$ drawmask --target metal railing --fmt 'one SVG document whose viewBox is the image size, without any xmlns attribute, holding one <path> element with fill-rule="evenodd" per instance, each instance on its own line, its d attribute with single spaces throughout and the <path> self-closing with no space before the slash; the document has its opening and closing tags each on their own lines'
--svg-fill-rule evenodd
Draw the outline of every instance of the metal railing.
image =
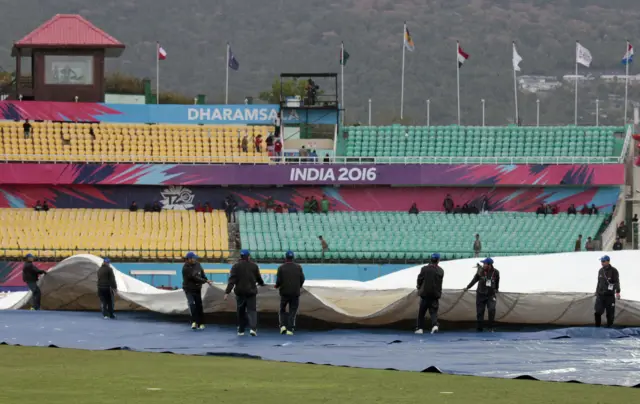
<svg viewBox="0 0 640 404">
<path fill-rule="evenodd" d="M 96 164 L 128 163 L 135 164 L 177 164 L 200 165 L 234 165 L 245 164 L 262 165 L 266 164 L 273 165 L 294 164 L 329 165 L 333 164 L 346 165 L 369 164 L 381 165 L 438 164 L 472 165 L 485 164 L 542 164 L 553 165 L 576 164 L 614 164 L 623 162 L 623 156 L 539 156 L 517 157 L 502 156 L 488 157 L 436 156 L 412 156 L 396 157 L 365 156 L 352 157 L 348 156 L 324 157 L 305 157 L 243 156 L 152 156 L 132 154 L 98 155 L 84 154 L 80 155 L 64 154 L 60 155 L 28 154 L 0 154 L 0 161 L 7 163 L 23 163 L 40 164 L 44 163 L 63 164 L 73 163 Z"/>
</svg>

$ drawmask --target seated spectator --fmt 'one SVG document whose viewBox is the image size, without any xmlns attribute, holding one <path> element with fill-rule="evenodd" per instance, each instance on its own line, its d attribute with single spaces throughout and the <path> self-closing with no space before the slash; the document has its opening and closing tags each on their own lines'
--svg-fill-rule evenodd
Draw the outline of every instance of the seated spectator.
<svg viewBox="0 0 640 404">
<path fill-rule="evenodd" d="M 34 208 L 35 211 L 41 211 L 42 209 L 42 205 L 40 201 L 41 200 L 38 200 L 35 205 Z"/>
<path fill-rule="evenodd" d="M 592 205 L 590 209 L 589 214 L 594 215 L 594 214 L 597 215 L 599 213 L 598 208 L 594 205 L 596 204 L 592 204 Z"/>
<path fill-rule="evenodd" d="M 318 156 L 316 151 L 315 150 L 311 150 L 309 154 L 309 155 L 311 162 L 316 163 L 318 159 Z"/>
<path fill-rule="evenodd" d="M 45 200 L 42 206 L 42 211 L 46 212 L 49 211 L 49 206 L 47 201 Z"/>
<path fill-rule="evenodd" d="M 575 243 L 574 251 L 577 252 L 581 251 L 582 247 L 582 236 L 581 233 L 578 237 L 578 238 Z"/>
<path fill-rule="evenodd" d="M 617 238 L 613 246 L 613 250 L 615 251 L 619 251 L 623 249 L 623 245 L 620 239 L 621 238 Z"/>
<path fill-rule="evenodd" d="M 443 207 L 445 211 L 445 213 L 450 214 L 448 213 L 453 213 L 454 207 L 454 202 L 450 194 L 449 195 L 448 193 L 443 202 Z"/>
<path fill-rule="evenodd" d="M 469 213 L 472 214 L 478 214 L 480 213 L 479 209 L 475 206 L 471 206 L 470 208 L 469 206 Z"/>
<path fill-rule="evenodd" d="M 582 215 L 589 214 L 589 210 L 590 211 L 587 205 L 585 204 L 581 210 L 580 212 Z"/>
<path fill-rule="evenodd" d="M 325 154 L 323 161 L 323 163 L 330 163 L 330 158 L 328 154 Z"/>
<path fill-rule="evenodd" d="M 330 208 L 330 204 L 327 198 L 325 197 L 321 200 L 321 205 L 320 203 L 321 212 L 326 214 L 327 213 L 328 213 Z"/>
<path fill-rule="evenodd" d="M 153 212 L 153 208 L 151 204 L 150 203 L 146 203 L 144 206 L 144 212 Z"/>
<path fill-rule="evenodd" d="M 553 215 L 557 215 L 559 212 L 559 210 L 558 205 L 552 205 L 551 208 L 551 212 Z"/>
<path fill-rule="evenodd" d="M 585 250 L 588 251 L 595 251 L 595 244 L 591 237 L 588 237 L 587 241 L 585 244 Z"/>
<path fill-rule="evenodd" d="M 198 202 L 195 208 L 195 211 L 198 212 L 204 212 L 204 209 L 201 203 L 199 202 Z"/>
<path fill-rule="evenodd" d="M 24 138 L 26 139 L 30 137 L 32 127 L 28 119 L 26 119 L 23 125 L 24 134 Z"/>
<path fill-rule="evenodd" d="M 536 214 L 538 215 L 543 214 L 541 215 L 546 215 L 546 209 L 544 204 L 541 204 L 536 210 Z"/>
<path fill-rule="evenodd" d="M 252 213 L 259 213 L 260 211 L 260 207 L 258 202 L 255 202 L 250 211 Z"/>
<path fill-rule="evenodd" d="M 287 204 L 287 209 L 289 213 L 296 213 L 298 212 L 296 207 L 294 206 L 288 206 Z"/>
<path fill-rule="evenodd" d="M 469 214 L 470 212 L 470 208 L 468 204 L 466 202 L 462 207 L 461 212 L 465 214 Z"/>
<path fill-rule="evenodd" d="M 567 211 L 567 213 L 571 215 L 571 214 L 576 215 L 577 213 L 577 211 L 574 205 L 575 204 L 571 204 Z"/>
<path fill-rule="evenodd" d="M 260 153 L 261 152 L 262 140 L 262 136 L 263 135 L 259 134 L 255 137 L 255 148 L 256 152 Z"/>
<path fill-rule="evenodd" d="M 316 200 L 315 196 L 312 196 L 310 202 L 310 208 L 312 213 L 316 213 L 320 212 L 320 206 L 317 199 Z"/>
<path fill-rule="evenodd" d="M 456 206 L 453 211 L 454 214 L 460 214 L 462 213 L 462 209 L 460 205 L 456 205 Z"/>
<path fill-rule="evenodd" d="M 304 203 L 303 206 L 303 211 L 306 215 L 306 213 L 311 213 L 311 206 L 310 199 L 309 197 L 305 197 Z"/>
<path fill-rule="evenodd" d="M 552 208 L 550 204 L 546 204 L 545 207 L 545 213 L 548 214 L 552 214 Z"/>
<path fill-rule="evenodd" d="M 275 213 L 284 213 L 283 206 L 279 204 L 277 206 L 276 204 L 274 211 L 275 209 Z"/>
<path fill-rule="evenodd" d="M 153 212 L 161 212 L 162 209 L 159 203 L 158 202 L 154 202 L 153 207 Z"/>
<path fill-rule="evenodd" d="M 416 216 L 419 212 L 418 207 L 417 209 L 417 205 L 414 201 L 409 210 L 409 214 L 416 214 Z"/>
<path fill-rule="evenodd" d="M 263 202 L 259 203 L 259 210 L 262 214 L 263 213 L 267 212 L 267 206 L 266 202 Z"/>
<path fill-rule="evenodd" d="M 129 208 L 130 212 L 137 212 L 138 208 L 136 201 L 133 201 L 130 206 Z"/>
<path fill-rule="evenodd" d="M 211 213 L 213 210 L 209 202 L 207 201 L 204 206 L 204 211 L 207 213 Z"/>
</svg>

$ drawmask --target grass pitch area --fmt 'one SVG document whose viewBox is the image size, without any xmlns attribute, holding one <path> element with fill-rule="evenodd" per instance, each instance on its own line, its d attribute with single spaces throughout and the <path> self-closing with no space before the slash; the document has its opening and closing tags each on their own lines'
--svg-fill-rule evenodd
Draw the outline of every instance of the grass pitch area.
<svg viewBox="0 0 640 404">
<path fill-rule="evenodd" d="M 396 403 L 526 404 L 575 403 L 640 403 L 640 389 L 457 376 L 291 364 L 245 359 L 187 356 L 117 351 L 87 351 L 64 349 L 0 346 L 0 404 L 18 404 L 133 403 L 137 404 L 238 403 L 273 404 L 304 403 L 345 403 L 349 404 Z"/>
</svg>

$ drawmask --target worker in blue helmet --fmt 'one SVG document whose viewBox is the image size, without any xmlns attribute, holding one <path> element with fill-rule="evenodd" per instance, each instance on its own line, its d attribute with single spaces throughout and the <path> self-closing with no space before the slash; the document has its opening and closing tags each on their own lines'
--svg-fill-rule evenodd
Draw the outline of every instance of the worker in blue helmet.
<svg viewBox="0 0 640 404">
<path fill-rule="evenodd" d="M 601 266 L 598 272 L 598 280 L 595 294 L 596 300 L 594 310 L 595 314 L 595 326 L 600 328 L 602 314 L 606 312 L 607 327 L 612 327 L 614 322 L 615 312 L 615 300 L 620 298 L 620 291 L 621 293 L 619 274 L 618 270 L 610 265 L 610 257 L 606 255 L 600 258 Z"/>
<path fill-rule="evenodd" d="M 294 262 L 295 254 L 290 250 L 285 253 L 285 262 L 278 267 L 277 271 L 275 288 L 279 290 L 280 298 L 279 321 L 281 334 L 293 335 L 295 329 L 295 325 L 299 304 L 299 300 L 301 293 L 301 289 L 305 281 L 305 278 L 302 266 Z"/>
<path fill-rule="evenodd" d="M 34 263 L 35 257 L 30 253 L 25 256 L 25 263 L 22 272 L 22 278 L 28 287 L 32 294 L 31 299 L 31 310 L 40 310 L 41 300 L 41 291 L 38 285 L 38 282 L 40 275 L 46 275 L 46 272 L 36 267 Z"/>
<path fill-rule="evenodd" d="M 428 265 L 422 267 L 417 279 L 417 288 L 420 298 L 420 303 L 415 334 L 424 334 L 424 322 L 427 311 L 429 312 L 431 321 L 431 333 L 433 334 L 439 331 L 438 319 L 439 299 L 441 298 L 444 273 L 443 269 L 439 266 L 440 256 L 437 252 L 431 255 Z"/>
<path fill-rule="evenodd" d="M 188 252 L 185 256 L 185 262 L 182 271 L 183 282 L 182 286 L 186 296 L 191 316 L 191 327 L 193 330 L 200 329 L 204 329 L 204 313 L 202 299 L 202 286 L 205 284 L 211 284 L 198 260 L 198 256 L 193 252 Z"/>
<path fill-rule="evenodd" d="M 496 313 L 497 295 L 499 291 L 500 275 L 499 271 L 494 266 L 494 260 L 489 256 L 476 265 L 477 271 L 472 280 L 464 290 L 465 293 L 478 282 L 476 293 L 477 329 L 481 333 L 484 329 L 484 324 L 485 310 L 488 311 L 488 328 L 490 332 L 494 332 L 494 325 Z"/>
<path fill-rule="evenodd" d="M 114 293 L 117 289 L 117 285 L 113 268 L 111 267 L 109 258 L 103 258 L 103 262 L 97 273 L 97 286 L 98 294 L 101 304 L 101 308 L 102 314 L 105 319 L 115 319 L 114 310 Z"/>
<path fill-rule="evenodd" d="M 232 266 L 229 277 L 227 287 L 225 291 L 224 299 L 227 300 L 229 294 L 233 290 L 236 296 L 237 319 L 238 323 L 237 333 L 240 336 L 244 335 L 247 325 L 249 329 L 250 336 L 257 336 L 257 296 L 258 290 L 256 285 L 264 286 L 264 282 L 260 273 L 259 266 L 250 260 L 250 252 L 244 248 L 240 253 L 240 260 Z"/>
</svg>

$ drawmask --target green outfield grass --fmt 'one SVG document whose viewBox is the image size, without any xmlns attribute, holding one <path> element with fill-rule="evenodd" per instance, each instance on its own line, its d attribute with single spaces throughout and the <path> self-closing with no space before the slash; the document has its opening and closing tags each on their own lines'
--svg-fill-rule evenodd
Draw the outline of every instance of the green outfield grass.
<svg viewBox="0 0 640 404">
<path fill-rule="evenodd" d="M 640 403 L 640 389 L 497 379 L 416 373 L 291 364 L 245 359 L 108 351 L 97 352 L 63 349 L 0 346 L 0 404 L 36 403 L 41 404 L 96 404 L 107 403 L 130 404 L 244 403 L 267 404 L 275 403 L 282 404 L 342 403 L 349 404 L 397 403 L 532 404 L 610 403 L 623 404 Z"/>
</svg>

